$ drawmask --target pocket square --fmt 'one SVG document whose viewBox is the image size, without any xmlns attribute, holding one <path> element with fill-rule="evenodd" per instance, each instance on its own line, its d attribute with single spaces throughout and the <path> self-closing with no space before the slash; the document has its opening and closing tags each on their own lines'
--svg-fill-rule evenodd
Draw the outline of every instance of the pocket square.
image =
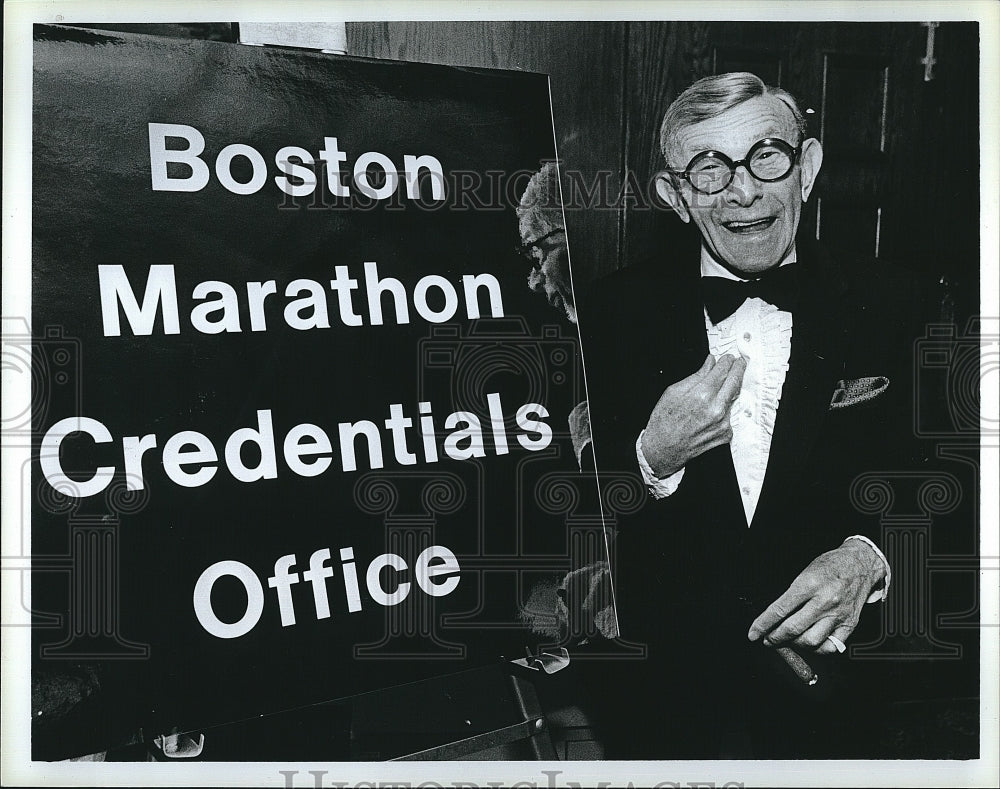
<svg viewBox="0 0 1000 789">
<path fill-rule="evenodd" d="M 830 409 L 845 408 L 868 401 L 878 396 L 888 388 L 890 380 L 883 376 L 874 376 L 855 379 L 843 379 L 839 381 L 830 403 Z"/>
</svg>

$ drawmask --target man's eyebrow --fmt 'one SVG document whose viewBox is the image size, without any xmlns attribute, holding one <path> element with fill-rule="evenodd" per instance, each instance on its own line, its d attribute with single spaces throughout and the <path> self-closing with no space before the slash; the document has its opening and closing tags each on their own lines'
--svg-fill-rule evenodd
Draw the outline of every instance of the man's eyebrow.
<svg viewBox="0 0 1000 789">
<path fill-rule="evenodd" d="M 772 126 L 762 133 L 745 148 L 744 153 L 751 147 L 762 139 L 777 138 L 793 144 L 797 136 L 797 133 L 788 134 L 786 129 Z M 683 155 L 683 151 L 692 151 L 688 159 L 703 152 L 711 150 L 720 151 L 721 149 L 705 143 L 697 146 L 690 144 L 679 146 L 677 150 Z"/>
</svg>

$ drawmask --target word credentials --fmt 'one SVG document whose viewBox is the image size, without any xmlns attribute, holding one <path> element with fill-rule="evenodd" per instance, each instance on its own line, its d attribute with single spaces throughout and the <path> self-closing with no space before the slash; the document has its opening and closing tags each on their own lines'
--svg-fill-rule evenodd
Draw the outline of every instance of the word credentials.
<svg viewBox="0 0 1000 789">
<path fill-rule="evenodd" d="M 276 478 L 279 472 L 275 431 L 270 408 L 257 410 L 257 426 L 238 428 L 228 437 L 221 452 L 209 437 L 195 430 L 183 430 L 168 438 L 159 450 L 159 435 L 123 436 L 117 456 L 123 465 L 129 491 L 145 489 L 144 455 L 158 449 L 160 460 L 146 465 L 162 470 L 173 483 L 189 489 L 206 485 L 218 472 L 221 459 L 234 479 L 246 483 Z M 447 416 L 443 425 L 449 432 L 440 443 L 430 402 L 419 402 L 419 425 L 415 427 L 413 418 L 405 414 L 402 403 L 391 404 L 384 425 L 391 442 L 396 463 L 403 465 L 438 462 L 442 453 L 454 461 L 485 457 L 488 453 L 483 422 L 475 412 L 457 411 Z M 39 462 L 46 481 L 63 495 L 82 498 L 99 494 L 110 484 L 116 472 L 116 465 L 97 466 L 88 479 L 71 479 L 62 466 L 62 444 L 74 434 L 87 435 L 94 446 L 116 441 L 107 426 L 93 418 L 78 416 L 64 418 L 48 429 L 41 442 Z M 289 429 L 281 443 L 285 466 L 300 477 L 316 477 L 331 467 L 334 443 L 323 427 L 304 422 Z M 342 471 L 352 472 L 362 468 L 378 469 L 383 467 L 383 429 L 373 420 L 337 423 L 337 444 Z M 515 438 L 524 450 L 535 452 L 545 449 L 552 440 L 552 428 L 543 421 L 550 415 L 540 403 L 527 403 L 516 409 L 514 420 L 521 431 Z M 509 454 L 505 411 L 498 392 L 487 394 L 492 451 L 498 456 Z M 248 444 L 256 460 L 246 463 L 242 449 Z M 99 454 L 110 461 L 113 457 L 104 452 Z"/>
</svg>

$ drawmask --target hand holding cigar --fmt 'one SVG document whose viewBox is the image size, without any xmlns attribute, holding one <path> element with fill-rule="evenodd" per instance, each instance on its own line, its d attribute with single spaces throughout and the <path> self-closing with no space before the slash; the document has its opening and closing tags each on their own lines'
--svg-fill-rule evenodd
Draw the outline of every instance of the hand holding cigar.
<svg viewBox="0 0 1000 789">
<path fill-rule="evenodd" d="M 841 546 L 817 557 L 798 575 L 782 595 L 775 600 L 753 621 L 747 634 L 749 641 L 761 641 L 767 646 L 791 645 L 820 654 L 842 653 L 846 651 L 846 642 L 856 626 L 866 602 L 886 576 L 886 566 L 864 542 L 847 538 Z"/>
</svg>

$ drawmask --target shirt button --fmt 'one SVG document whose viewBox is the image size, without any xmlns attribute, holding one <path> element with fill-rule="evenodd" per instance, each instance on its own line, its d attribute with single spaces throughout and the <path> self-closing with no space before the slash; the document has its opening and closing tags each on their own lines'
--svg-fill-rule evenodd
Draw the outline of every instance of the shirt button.
<svg viewBox="0 0 1000 789">
<path fill-rule="evenodd" d="M 752 338 L 752 336 L 750 332 L 745 332 L 743 335 L 743 340 L 749 342 Z"/>
<path fill-rule="evenodd" d="M 745 409 L 743 413 L 746 418 L 752 418 L 752 411 L 749 409 Z"/>
<path fill-rule="evenodd" d="M 743 495 L 748 496 L 750 495 L 750 491 L 749 487 L 743 486 L 742 491 Z"/>
</svg>

